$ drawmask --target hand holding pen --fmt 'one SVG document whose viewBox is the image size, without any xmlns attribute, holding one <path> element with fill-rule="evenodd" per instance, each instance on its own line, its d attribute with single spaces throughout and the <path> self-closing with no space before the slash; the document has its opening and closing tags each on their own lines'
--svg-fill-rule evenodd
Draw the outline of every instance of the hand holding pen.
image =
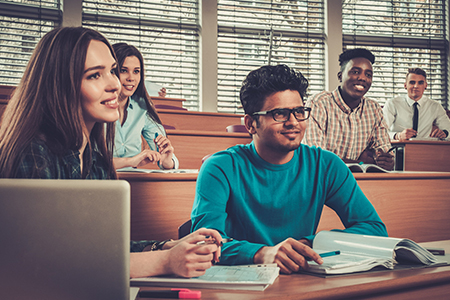
<svg viewBox="0 0 450 300">
<path fill-rule="evenodd" d="M 220 246 L 223 246 L 223 244 L 228 242 L 233 241 L 233 238 L 222 238 L 221 242 L 219 244 L 213 237 L 209 236 L 205 236 L 205 240 L 204 240 L 197 242 L 197 245 L 215 244 L 217 244 Z"/>
<path fill-rule="evenodd" d="M 391 148 L 386 152 L 380 147 L 376 148 L 375 147 L 374 159 L 376 164 L 381 167 L 389 171 L 393 169 L 395 161 L 394 160 L 394 156 L 391 152 L 396 148 Z"/>
<path fill-rule="evenodd" d="M 409 140 L 409 139 L 417 136 L 417 131 L 411 128 L 407 128 L 403 126 L 399 125 L 396 125 L 404 129 L 400 132 L 397 132 L 394 137 L 394 139 L 402 141 Z"/>
<path fill-rule="evenodd" d="M 172 157 L 173 157 L 174 149 L 170 141 L 166 136 L 155 133 L 155 137 L 154 140 L 156 147 L 156 151 L 161 155 L 161 159 L 160 162 L 162 165 L 164 169 L 173 169 L 174 167 L 174 163 Z"/>
<path fill-rule="evenodd" d="M 168 268 L 166 272 L 168 274 L 175 274 L 184 277 L 195 277 L 203 275 L 207 269 L 211 267 L 215 263 L 219 262 L 220 254 L 221 251 L 220 246 L 222 242 L 222 236 L 215 230 L 211 229 L 201 228 L 186 236 L 179 240 L 168 242 L 170 246 L 168 262 L 167 261 Z"/>
</svg>

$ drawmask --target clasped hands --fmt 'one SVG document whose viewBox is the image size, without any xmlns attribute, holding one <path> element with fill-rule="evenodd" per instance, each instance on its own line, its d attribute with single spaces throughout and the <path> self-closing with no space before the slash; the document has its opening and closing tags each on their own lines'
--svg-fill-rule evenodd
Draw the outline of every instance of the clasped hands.
<svg viewBox="0 0 450 300">
<path fill-rule="evenodd" d="M 272 247 L 268 246 L 263 247 L 254 255 L 254 264 L 261 264 L 276 263 L 280 268 L 280 272 L 286 274 L 290 274 L 294 272 L 297 272 L 302 269 L 307 271 L 309 267 L 307 260 L 315 261 L 318 264 L 322 264 L 323 260 L 318 253 L 313 250 L 309 241 L 305 239 L 297 240 L 289 238 Z"/>
</svg>

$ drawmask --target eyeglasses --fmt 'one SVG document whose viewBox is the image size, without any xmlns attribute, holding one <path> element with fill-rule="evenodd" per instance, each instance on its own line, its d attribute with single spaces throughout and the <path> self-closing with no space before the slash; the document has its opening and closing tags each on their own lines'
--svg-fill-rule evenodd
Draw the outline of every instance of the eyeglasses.
<svg viewBox="0 0 450 300">
<path fill-rule="evenodd" d="M 308 119 L 310 115 L 311 107 L 306 107 L 300 106 L 292 109 L 284 108 L 279 108 L 267 111 L 256 112 L 251 115 L 262 115 L 271 114 L 274 120 L 278 122 L 285 122 L 289 120 L 290 119 L 290 115 L 293 114 L 297 121 L 303 121 Z"/>
</svg>

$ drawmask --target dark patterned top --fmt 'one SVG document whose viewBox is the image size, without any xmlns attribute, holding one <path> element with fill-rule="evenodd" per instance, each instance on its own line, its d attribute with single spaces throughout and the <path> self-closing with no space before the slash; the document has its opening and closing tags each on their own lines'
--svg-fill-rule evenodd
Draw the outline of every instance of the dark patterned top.
<svg viewBox="0 0 450 300">
<path fill-rule="evenodd" d="M 82 179 L 82 175 L 80 166 L 79 151 L 69 150 L 62 156 L 54 154 L 42 139 L 34 139 L 26 149 L 22 155 L 15 178 L 29 178 L 52 179 Z M 94 148 L 92 151 L 92 163 L 87 173 L 86 179 L 108 179 L 108 167 L 107 163 L 101 154 Z M 90 149 L 86 146 L 84 157 L 88 157 Z"/>
</svg>

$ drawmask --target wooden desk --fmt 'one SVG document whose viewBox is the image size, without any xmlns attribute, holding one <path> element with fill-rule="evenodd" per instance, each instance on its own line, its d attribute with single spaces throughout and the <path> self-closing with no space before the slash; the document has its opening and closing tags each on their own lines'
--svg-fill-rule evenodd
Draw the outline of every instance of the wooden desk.
<svg viewBox="0 0 450 300">
<path fill-rule="evenodd" d="M 278 299 L 288 300 L 293 299 L 373 299 L 394 300 L 405 299 L 450 299 L 450 265 L 442 267 L 390 271 L 370 272 L 330 278 L 322 278 L 303 274 L 281 275 L 264 292 L 246 291 L 235 291 L 212 289 L 201 289 L 203 299 L 229 300 Z M 445 241 L 428 243 L 422 245 L 432 247 L 442 247 L 446 249 L 446 253 L 450 253 L 450 239 Z M 143 287 L 143 289 L 153 290 L 164 289 Z"/>
<path fill-rule="evenodd" d="M 151 96 L 152 102 L 156 105 L 160 104 L 161 105 L 168 105 L 178 107 L 182 107 L 182 105 L 185 100 L 186 99 L 175 98 L 163 97 Z"/>
<path fill-rule="evenodd" d="M 450 239 L 450 173 L 426 172 L 400 172 L 398 173 L 354 173 L 355 178 L 366 196 L 371 202 L 386 226 L 390 236 L 411 239 L 417 242 L 423 242 Z M 325 207 L 317 230 L 329 230 L 335 228 L 344 228 L 335 212 L 329 208 Z"/>
<path fill-rule="evenodd" d="M 450 172 L 450 141 L 407 141 L 403 142 L 393 141 L 392 146 L 404 146 L 404 158 L 403 165 L 405 171 L 427 171 L 446 172 Z"/>
<path fill-rule="evenodd" d="M 202 163 L 202 158 L 208 154 L 212 154 L 238 144 L 245 144 L 250 143 L 252 139 L 249 134 L 243 133 L 232 133 L 212 131 L 188 130 L 167 130 L 167 134 L 175 150 L 175 153 L 180 163 L 180 168 L 187 169 L 199 169 Z"/>
<path fill-rule="evenodd" d="M 197 174 L 190 173 L 186 174 L 163 174 L 155 173 L 151 174 L 137 173 L 119 173 L 119 178 L 127 180 L 131 186 L 131 240 L 138 240 L 148 239 L 163 240 L 170 238 L 177 239 L 178 235 L 177 227 L 189 219 L 195 194 L 195 189 Z"/>
<path fill-rule="evenodd" d="M 374 174 L 354 173 L 355 177 L 362 190 L 374 206 L 383 221 L 386 225 L 390 236 L 406 238 L 419 242 L 448 239 L 450 238 L 450 203 L 449 199 L 450 191 L 450 173 L 378 173 Z M 177 238 L 177 228 L 184 222 L 189 219 L 195 195 L 195 189 L 197 174 L 169 174 L 119 173 L 119 177 L 130 182 L 131 188 L 131 236 L 132 240 L 149 239 L 163 240 L 170 238 Z M 325 230 L 343 227 L 337 215 L 325 206 L 318 229 Z"/>
<path fill-rule="evenodd" d="M 205 112 L 183 111 L 164 109 L 157 109 L 158 113 L 164 125 L 169 125 L 173 126 L 177 129 L 184 130 L 216 131 L 222 132 L 226 132 L 226 127 L 230 125 L 241 124 L 241 119 L 244 115 L 221 113 Z"/>
</svg>

